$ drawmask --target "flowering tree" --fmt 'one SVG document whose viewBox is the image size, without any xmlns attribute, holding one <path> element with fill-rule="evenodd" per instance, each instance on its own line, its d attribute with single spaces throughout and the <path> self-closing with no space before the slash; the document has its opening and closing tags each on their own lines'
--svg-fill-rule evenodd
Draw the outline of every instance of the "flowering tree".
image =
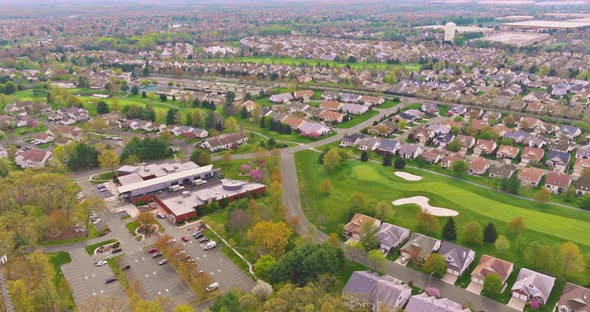
<svg viewBox="0 0 590 312">
<path fill-rule="evenodd" d="M 260 171 L 256 169 L 250 171 L 250 175 L 253 180 L 257 182 L 260 181 L 261 178 Z"/>
<path fill-rule="evenodd" d="M 430 287 L 426 288 L 425 290 L 429 297 L 430 296 L 440 297 L 440 290 L 436 288 Z"/>
<path fill-rule="evenodd" d="M 245 174 L 250 171 L 250 166 L 248 164 L 245 164 L 241 165 L 241 173 L 244 174 Z"/>
<path fill-rule="evenodd" d="M 531 302 L 531 308 L 536 310 L 537 309 L 541 308 L 540 307 L 540 303 L 537 301 L 535 300 Z"/>
</svg>

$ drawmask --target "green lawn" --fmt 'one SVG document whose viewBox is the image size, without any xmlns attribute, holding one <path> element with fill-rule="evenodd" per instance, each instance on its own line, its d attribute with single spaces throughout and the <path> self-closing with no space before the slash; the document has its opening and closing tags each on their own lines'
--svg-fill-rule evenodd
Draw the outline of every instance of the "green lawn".
<svg viewBox="0 0 590 312">
<path fill-rule="evenodd" d="M 419 110 L 422 105 L 422 103 L 414 103 L 410 104 L 404 107 L 401 111 L 406 111 L 412 109 L 417 109 Z"/>
<path fill-rule="evenodd" d="M 101 242 L 90 245 L 87 245 L 85 248 L 88 254 L 92 256 L 93 254 L 94 256 L 94 250 L 102 246 L 117 242 L 117 240 L 115 239 L 109 239 L 111 240 L 106 240 Z"/>
<path fill-rule="evenodd" d="M 399 104 L 399 101 L 385 100 L 384 104 L 377 106 L 377 108 L 384 109 L 392 108 L 393 107 Z"/>
<path fill-rule="evenodd" d="M 75 304 L 69 285 L 66 280 L 60 266 L 71 262 L 71 258 L 69 253 L 61 251 L 63 252 L 48 253 L 49 259 L 54 268 L 55 275 L 54 276 L 53 281 L 55 285 L 58 290 L 58 295 L 60 298 L 59 302 L 61 307 L 64 308 L 64 311 L 69 311 L 74 310 Z"/>
<path fill-rule="evenodd" d="M 379 114 L 379 111 L 373 110 L 371 110 L 366 113 L 359 116 L 353 115 L 351 115 L 353 119 L 350 120 L 339 124 L 336 124 L 335 128 L 350 128 L 355 126 Z"/>
<path fill-rule="evenodd" d="M 590 214 L 551 205 L 539 206 L 537 203 L 516 198 L 496 191 L 488 190 L 446 177 L 435 176 L 415 169 L 404 170 L 424 177 L 422 181 L 416 182 L 409 182 L 394 175 L 392 167 L 384 167 L 379 164 L 350 161 L 328 175 L 318 162 L 318 154 L 312 151 L 304 151 L 296 154 L 296 159 L 303 207 L 308 218 L 326 233 L 338 232 L 340 226 L 348 222 L 351 215 L 351 199 L 355 192 L 361 192 L 367 203 L 380 200 L 388 202 L 400 198 L 421 195 L 429 197 L 432 205 L 457 210 L 460 215 L 455 218 L 460 233 L 462 224 L 475 220 L 483 226 L 492 221 L 501 235 L 507 233 L 506 224 L 517 217 L 523 216 L 527 229 L 523 237 L 525 242 L 539 241 L 544 244 L 560 244 L 566 241 L 576 242 L 585 254 L 590 252 L 590 233 L 579 230 L 590 227 Z M 392 207 L 396 214 L 388 216 L 384 220 L 413 230 L 416 228 L 415 219 L 418 208 L 414 205 Z M 500 257 L 510 261 L 522 262 L 522 255 L 514 246 L 504 254 L 500 254 L 492 245 L 470 246 L 480 253 L 486 253 Z M 318 189 L 323 178 L 328 178 L 334 187 L 330 195 L 321 194 Z M 578 282 L 588 283 L 590 277 L 582 276 Z M 439 223 L 442 229 L 444 217 Z M 434 235 L 440 237 L 440 232 Z"/>
<path fill-rule="evenodd" d="M 131 235 L 135 237 L 137 235 L 136 232 L 135 232 L 139 225 L 136 221 L 133 221 L 126 224 L 125 225 L 125 226 L 128 230 Z"/>
</svg>

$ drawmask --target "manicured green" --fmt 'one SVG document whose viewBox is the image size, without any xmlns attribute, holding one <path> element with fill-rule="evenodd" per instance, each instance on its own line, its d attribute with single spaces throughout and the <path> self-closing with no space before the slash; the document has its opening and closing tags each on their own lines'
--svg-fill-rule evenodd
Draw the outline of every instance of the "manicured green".
<svg viewBox="0 0 590 312">
<path fill-rule="evenodd" d="M 90 245 L 85 246 L 85 248 L 88 254 L 92 256 L 93 254 L 94 256 L 94 251 L 98 248 L 102 246 L 117 242 L 117 240 L 115 239 L 109 239 L 111 240 L 106 240 L 101 242 Z"/>
<path fill-rule="evenodd" d="M 71 290 L 62 272 L 61 267 L 63 265 L 71 262 L 70 254 L 66 252 L 60 251 L 61 252 L 48 253 L 49 259 L 54 268 L 55 275 L 54 276 L 53 281 L 55 285 L 58 290 L 58 293 L 61 299 L 61 306 L 66 308 L 69 310 L 73 310 L 75 307 L 75 303 L 72 295 Z"/>
<path fill-rule="evenodd" d="M 336 128 L 350 128 L 355 126 L 379 114 L 379 112 L 375 110 L 372 110 L 368 112 L 359 116 L 353 115 L 351 115 L 353 119 L 346 121 L 342 123 L 338 124 L 335 125 Z"/>
<path fill-rule="evenodd" d="M 136 221 L 133 221 L 126 224 L 125 225 L 129 232 L 132 236 L 136 236 L 136 229 L 137 229 L 139 225 Z"/>
<path fill-rule="evenodd" d="M 318 162 L 318 153 L 311 151 L 303 151 L 296 154 L 296 160 L 300 185 L 302 203 L 307 217 L 323 231 L 327 233 L 338 232 L 339 227 L 348 222 L 351 215 L 351 199 L 355 192 L 360 192 L 368 203 L 381 200 L 390 202 L 396 199 L 420 195 L 429 197 L 431 205 L 455 209 L 460 213 L 455 219 L 459 231 L 470 221 L 478 221 L 483 227 L 489 222 L 494 222 L 499 234 L 507 234 L 506 224 L 520 215 L 524 218 L 527 229 L 523 237 L 526 242 L 537 241 L 552 245 L 570 241 L 577 243 L 585 254 L 590 251 L 590 234 L 579 230 L 590 227 L 590 214 L 583 212 L 550 205 L 539 206 L 534 202 L 516 198 L 493 190 L 489 190 L 447 177 L 437 176 L 417 169 L 405 168 L 407 172 L 422 176 L 422 181 L 410 182 L 395 176 L 392 168 L 370 162 L 348 161 L 339 168 L 328 174 Z M 384 220 L 415 231 L 418 208 L 414 205 L 394 206 L 395 215 Z M 522 260 L 522 254 L 516 250 L 515 243 L 505 254 L 501 254 L 491 245 L 485 244 L 481 246 L 468 246 L 480 253 L 486 253 L 517 262 Z M 327 177 L 333 185 L 333 189 L 329 195 L 322 194 L 318 191 L 321 181 Z M 590 280 L 589 276 L 579 277 L 584 282 Z M 441 228 L 446 218 L 439 218 Z M 441 233 L 434 235 L 440 237 Z"/>
<path fill-rule="evenodd" d="M 390 100 L 385 100 L 384 104 L 377 106 L 377 108 L 382 109 L 386 109 L 391 108 L 399 104 L 399 102 L 397 102 Z"/>
</svg>

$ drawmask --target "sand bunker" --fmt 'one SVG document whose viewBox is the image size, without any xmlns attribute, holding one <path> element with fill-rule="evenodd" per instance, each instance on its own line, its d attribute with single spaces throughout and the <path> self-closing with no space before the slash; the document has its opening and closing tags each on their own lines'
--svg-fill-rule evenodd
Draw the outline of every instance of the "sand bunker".
<svg viewBox="0 0 590 312">
<path fill-rule="evenodd" d="M 423 177 L 419 176 L 405 172 L 396 171 L 394 174 L 399 177 L 408 181 L 418 181 L 422 179 L 422 178 Z"/>
<path fill-rule="evenodd" d="M 452 216 L 456 216 L 459 214 L 455 210 L 444 208 L 438 207 L 434 207 L 429 204 L 429 198 L 424 196 L 413 196 L 415 197 L 404 198 L 393 201 L 392 204 L 396 206 L 408 204 L 415 204 L 421 207 L 424 212 L 427 212 L 435 216 L 445 217 Z"/>
</svg>

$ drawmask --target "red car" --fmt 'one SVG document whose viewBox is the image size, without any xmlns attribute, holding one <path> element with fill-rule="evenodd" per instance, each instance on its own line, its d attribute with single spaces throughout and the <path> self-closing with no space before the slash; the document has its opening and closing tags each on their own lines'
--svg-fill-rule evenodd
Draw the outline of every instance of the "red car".
<svg viewBox="0 0 590 312">
<path fill-rule="evenodd" d="M 156 248 L 150 248 L 149 250 L 148 248 L 148 253 L 154 253 L 158 251 Z"/>
<path fill-rule="evenodd" d="M 181 240 L 182 238 L 182 241 L 187 242 L 189 241 L 189 238 L 186 236 L 182 236 Z"/>
</svg>

